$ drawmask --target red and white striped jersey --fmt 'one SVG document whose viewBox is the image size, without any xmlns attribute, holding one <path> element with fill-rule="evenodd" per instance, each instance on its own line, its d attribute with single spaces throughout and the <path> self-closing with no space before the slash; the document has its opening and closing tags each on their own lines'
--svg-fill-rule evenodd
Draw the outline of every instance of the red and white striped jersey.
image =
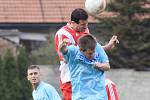
<svg viewBox="0 0 150 100">
<path fill-rule="evenodd" d="M 110 79 L 106 79 L 105 82 L 106 89 L 108 98 L 108 100 L 119 100 L 119 99 L 116 87 L 114 83 L 114 81 L 113 83 Z"/>
</svg>

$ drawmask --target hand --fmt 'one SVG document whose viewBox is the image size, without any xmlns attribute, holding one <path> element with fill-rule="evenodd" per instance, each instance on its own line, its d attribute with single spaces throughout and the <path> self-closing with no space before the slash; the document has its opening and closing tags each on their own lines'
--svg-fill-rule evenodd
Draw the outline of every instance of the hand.
<svg viewBox="0 0 150 100">
<path fill-rule="evenodd" d="M 113 35 L 109 42 L 112 43 L 118 44 L 119 42 L 119 40 L 118 40 L 116 35 Z"/>
<path fill-rule="evenodd" d="M 94 62 L 94 68 L 98 69 L 99 70 L 107 71 L 110 70 L 110 64 L 108 62 L 102 63 L 98 62 Z"/>
<path fill-rule="evenodd" d="M 66 50 L 66 46 L 70 43 L 69 40 L 70 39 L 64 39 L 64 40 L 60 42 L 58 48 L 60 52 L 65 52 Z"/>
<path fill-rule="evenodd" d="M 119 43 L 119 40 L 118 40 L 116 35 L 113 35 L 108 44 L 108 48 L 112 49 L 116 46 L 115 45 Z"/>
<path fill-rule="evenodd" d="M 102 67 L 100 62 L 94 62 L 94 68 L 99 69 Z"/>
</svg>

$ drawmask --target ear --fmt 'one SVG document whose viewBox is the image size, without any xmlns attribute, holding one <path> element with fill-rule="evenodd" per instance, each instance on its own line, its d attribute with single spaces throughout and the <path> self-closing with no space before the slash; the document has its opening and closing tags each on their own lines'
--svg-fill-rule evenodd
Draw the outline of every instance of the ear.
<svg viewBox="0 0 150 100">
<path fill-rule="evenodd" d="M 88 50 L 86 49 L 80 48 L 80 51 L 84 52 Z"/>
<path fill-rule="evenodd" d="M 75 24 L 76 26 L 77 23 L 73 21 L 70 21 L 70 24 L 71 26 Z"/>
<path fill-rule="evenodd" d="M 76 23 L 74 21 L 70 21 L 70 23 Z"/>
<path fill-rule="evenodd" d="M 80 47 L 80 51 L 83 51 L 82 47 L 81 49 Z"/>
<path fill-rule="evenodd" d="M 30 80 L 29 76 L 25 77 L 28 79 L 26 80 Z"/>
</svg>

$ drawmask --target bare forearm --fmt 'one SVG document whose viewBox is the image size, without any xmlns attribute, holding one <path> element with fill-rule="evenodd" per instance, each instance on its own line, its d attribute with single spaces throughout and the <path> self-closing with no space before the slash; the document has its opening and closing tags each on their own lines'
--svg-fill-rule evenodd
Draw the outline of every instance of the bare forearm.
<svg viewBox="0 0 150 100">
<path fill-rule="evenodd" d="M 95 62 L 94 67 L 101 70 L 106 71 L 110 70 L 110 66 L 109 63 L 105 63 Z"/>
<path fill-rule="evenodd" d="M 105 51 L 112 50 L 110 49 L 114 48 L 115 44 L 109 43 L 105 44 L 107 45 L 102 46 Z"/>
<path fill-rule="evenodd" d="M 108 44 L 107 44 L 103 46 L 102 46 L 105 51 L 111 50 L 111 47 L 113 47 Z"/>
</svg>

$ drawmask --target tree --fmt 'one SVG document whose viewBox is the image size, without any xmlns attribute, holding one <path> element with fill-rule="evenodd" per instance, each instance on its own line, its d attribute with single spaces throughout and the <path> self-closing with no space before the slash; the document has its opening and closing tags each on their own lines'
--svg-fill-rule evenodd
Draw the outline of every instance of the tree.
<svg viewBox="0 0 150 100">
<path fill-rule="evenodd" d="M 17 87 L 16 86 L 18 85 L 17 80 L 18 80 L 17 75 L 16 63 L 14 58 L 12 54 L 10 49 L 8 49 L 8 51 L 7 49 L 3 59 L 4 66 L 3 71 L 3 81 L 2 79 L 3 83 L 3 89 L 2 93 L 4 93 L 3 96 L 4 97 L 0 97 L 4 100 L 11 100 L 12 98 L 17 99 L 18 97 L 18 95 L 15 95 L 19 93 L 19 91 Z"/>
<path fill-rule="evenodd" d="M 0 90 L 0 99 L 2 99 L 3 95 L 4 88 L 2 87 L 4 87 L 3 84 L 4 86 L 3 79 L 4 81 L 3 76 L 4 76 L 3 73 L 3 68 L 4 70 L 3 63 L 0 55 L 0 81 L 1 79 L 0 83 L 0 87 L 1 85 Z"/>
<path fill-rule="evenodd" d="M 18 51 L 20 52 L 18 56 L 18 59 L 17 58 L 15 55 L 14 57 L 10 49 L 8 49 L 4 55 L 4 56 L 0 61 L 0 65 L 2 65 L 0 69 L 1 69 L 0 74 L 1 74 L 0 79 L 1 80 L 0 83 L 1 87 L 0 88 L 0 100 L 30 100 L 32 98 L 31 95 L 31 90 L 30 92 L 31 88 L 27 85 L 28 82 L 24 75 L 25 75 L 26 70 L 25 67 L 27 66 L 22 66 L 19 64 L 20 63 L 22 63 L 22 65 L 26 65 L 24 64 L 28 62 L 26 62 L 22 59 L 26 59 L 26 56 L 23 55 L 22 51 Z M 19 63 L 17 64 L 17 63 L 19 60 Z M 17 66 L 17 65 L 19 65 L 21 66 Z M 23 67 L 25 68 L 20 68 Z"/>
<path fill-rule="evenodd" d="M 30 83 L 29 82 L 28 80 L 27 82 L 27 68 L 29 64 L 29 62 L 27 54 L 25 51 L 25 48 L 23 47 L 19 48 L 18 49 L 17 62 L 18 74 L 19 80 L 21 84 L 19 85 L 20 89 L 21 97 L 20 95 L 20 100 L 27 100 L 31 99 L 32 89 L 31 91 L 32 88 Z"/>
<path fill-rule="evenodd" d="M 142 16 L 147 16 L 150 12 L 149 8 L 144 7 L 148 2 L 148 0 L 116 0 L 116 2 L 108 4 L 107 6 L 107 10 L 110 12 L 115 11 L 115 12 L 119 12 L 120 15 L 118 17 L 110 18 L 112 17 L 106 18 L 101 18 L 95 17 L 100 20 L 100 22 L 99 26 L 101 30 L 97 30 L 106 34 L 102 36 L 106 38 L 111 37 L 112 33 L 114 33 L 119 36 L 118 37 L 120 41 L 120 44 L 113 50 L 109 52 L 110 62 L 113 68 L 133 68 L 137 70 L 142 70 L 149 69 L 150 67 L 150 55 L 149 57 L 150 51 L 149 52 L 150 42 L 150 17 L 145 17 L 145 18 Z"/>
</svg>

